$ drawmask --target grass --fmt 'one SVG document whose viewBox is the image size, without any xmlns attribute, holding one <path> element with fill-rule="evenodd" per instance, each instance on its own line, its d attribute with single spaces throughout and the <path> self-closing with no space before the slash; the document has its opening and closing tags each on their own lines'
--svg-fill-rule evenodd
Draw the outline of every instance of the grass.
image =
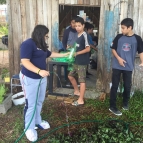
<svg viewBox="0 0 143 143">
<path fill-rule="evenodd" d="M 128 128 L 136 135 L 140 135 L 141 138 L 143 135 L 142 131 L 143 129 L 143 97 L 143 93 L 138 91 L 137 91 L 131 99 L 130 102 L 130 107 L 129 111 L 125 111 L 121 110 L 123 114 L 122 116 L 118 117 L 109 112 L 108 107 L 109 109 L 109 100 L 108 96 L 104 102 L 103 102 L 96 100 L 91 99 L 87 99 L 85 102 L 85 106 L 81 107 L 74 107 L 70 105 L 66 105 L 68 112 L 68 117 L 69 123 L 82 121 L 83 120 L 92 120 L 103 121 L 111 119 L 115 119 L 120 121 L 126 124 L 127 128 Z M 10 109 L 6 115 L 0 115 L 0 142 L 3 143 L 12 143 L 20 136 L 23 131 L 23 106 L 13 106 L 11 110 Z M 42 118 L 50 123 L 51 127 L 51 130 L 64 124 L 67 124 L 67 120 L 65 112 L 65 106 L 60 103 L 63 101 L 53 100 L 45 100 L 43 107 L 42 114 Z M 85 129 L 94 125 L 93 123 L 82 123 L 84 124 L 74 125 L 70 126 L 70 132 L 74 132 L 77 130 Z M 121 109 L 122 107 L 122 97 L 118 95 L 117 102 L 118 108 Z M 38 133 L 39 137 L 40 137 L 49 132 L 49 130 L 44 131 L 38 130 Z M 63 128 L 65 129 L 60 129 L 59 132 L 63 133 L 67 133 L 67 127 Z M 38 142 L 43 143 L 49 142 L 48 141 L 48 137 L 46 137 L 46 138 Z M 24 136 L 20 143 L 28 143 L 25 136 Z M 5 125 L 4 127 L 2 126 Z"/>
</svg>

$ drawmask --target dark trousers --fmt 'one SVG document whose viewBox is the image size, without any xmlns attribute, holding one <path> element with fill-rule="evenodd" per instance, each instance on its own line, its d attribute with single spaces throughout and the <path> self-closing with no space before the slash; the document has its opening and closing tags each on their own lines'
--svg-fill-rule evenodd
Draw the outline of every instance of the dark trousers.
<svg viewBox="0 0 143 143">
<path fill-rule="evenodd" d="M 132 77 L 132 71 L 127 71 L 123 70 L 113 69 L 112 72 L 112 85 L 110 93 L 110 108 L 116 108 L 116 101 L 117 95 L 117 91 L 119 84 L 121 75 L 122 73 L 123 81 L 123 85 L 124 89 L 123 94 L 123 105 L 126 106 L 128 105 L 128 102 L 130 98 L 131 83 Z"/>
</svg>

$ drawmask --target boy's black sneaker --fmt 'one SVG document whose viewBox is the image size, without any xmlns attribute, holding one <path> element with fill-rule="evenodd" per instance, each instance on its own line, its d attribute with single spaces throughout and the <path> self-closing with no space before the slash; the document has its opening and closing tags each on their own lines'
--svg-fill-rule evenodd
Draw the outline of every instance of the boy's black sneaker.
<svg viewBox="0 0 143 143">
<path fill-rule="evenodd" d="M 126 107 L 125 104 L 122 108 L 124 109 L 122 110 L 129 110 L 128 104 Z"/>
<path fill-rule="evenodd" d="M 109 108 L 109 111 L 118 116 L 121 116 L 123 114 L 116 108 Z"/>
</svg>

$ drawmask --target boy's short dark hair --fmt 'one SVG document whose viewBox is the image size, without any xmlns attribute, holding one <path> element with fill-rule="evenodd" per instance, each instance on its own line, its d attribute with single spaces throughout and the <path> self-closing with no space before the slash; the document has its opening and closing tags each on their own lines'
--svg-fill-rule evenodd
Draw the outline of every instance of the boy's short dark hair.
<svg viewBox="0 0 143 143">
<path fill-rule="evenodd" d="M 89 27 L 90 23 L 89 22 L 85 22 L 85 28 L 87 29 Z"/>
<path fill-rule="evenodd" d="M 76 20 L 77 17 L 78 19 L 78 16 L 74 16 L 71 18 L 71 22 L 72 20 Z"/>
<path fill-rule="evenodd" d="M 126 18 L 122 20 L 121 25 L 124 25 L 128 28 L 131 26 L 133 30 L 134 21 L 133 23 L 133 20 L 130 18 Z"/>
<path fill-rule="evenodd" d="M 79 17 L 75 19 L 75 22 L 78 22 L 82 24 L 83 26 L 85 24 L 84 19 L 81 17 Z"/>
<path fill-rule="evenodd" d="M 90 29 L 94 29 L 94 26 L 93 25 L 89 23 L 88 27 L 87 25 L 87 30 Z"/>
</svg>

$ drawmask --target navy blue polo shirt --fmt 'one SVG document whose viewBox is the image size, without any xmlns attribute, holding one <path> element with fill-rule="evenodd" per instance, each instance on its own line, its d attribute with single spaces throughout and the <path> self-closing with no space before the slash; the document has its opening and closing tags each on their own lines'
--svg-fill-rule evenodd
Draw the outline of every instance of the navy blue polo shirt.
<svg viewBox="0 0 143 143">
<path fill-rule="evenodd" d="M 51 53 L 47 48 L 47 51 L 44 51 L 38 48 L 35 43 L 32 39 L 31 37 L 30 39 L 28 39 L 21 44 L 20 49 L 20 58 L 23 59 L 30 59 L 30 62 L 37 67 L 42 70 L 46 70 L 46 58 L 48 58 L 51 54 Z M 21 69 L 22 74 L 23 74 L 28 77 L 35 79 L 40 79 L 41 77 L 41 76 L 35 73 L 30 71 L 23 66 L 22 67 L 22 71 Z"/>
</svg>

